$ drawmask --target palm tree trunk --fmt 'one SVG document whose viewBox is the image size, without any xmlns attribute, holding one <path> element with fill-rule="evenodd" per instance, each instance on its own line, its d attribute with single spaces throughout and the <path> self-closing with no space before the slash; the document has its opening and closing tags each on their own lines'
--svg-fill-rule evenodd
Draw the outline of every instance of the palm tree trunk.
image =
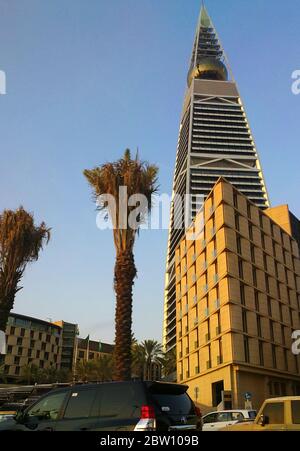
<svg viewBox="0 0 300 451">
<path fill-rule="evenodd" d="M 115 267 L 114 285 L 116 294 L 116 302 L 115 321 L 116 325 L 115 336 L 115 347 L 114 351 L 115 355 L 114 381 L 131 380 L 131 346 L 132 306 L 132 289 L 136 272 L 134 257 L 132 251 L 127 251 L 125 252 L 121 252 L 117 255 Z"/>
<path fill-rule="evenodd" d="M 0 289 L 0 330 L 4 332 L 6 331 L 6 328 L 8 320 L 9 314 L 13 307 L 16 293 L 18 290 L 15 285 L 14 287 L 9 289 L 8 291 L 6 287 L 5 288 L 5 283 L 1 286 L 3 282 L 1 280 Z"/>
</svg>

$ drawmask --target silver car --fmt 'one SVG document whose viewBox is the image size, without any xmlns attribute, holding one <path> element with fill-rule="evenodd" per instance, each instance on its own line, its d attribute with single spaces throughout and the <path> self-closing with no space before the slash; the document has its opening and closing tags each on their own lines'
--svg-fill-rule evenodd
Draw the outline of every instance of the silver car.
<svg viewBox="0 0 300 451">
<path fill-rule="evenodd" d="M 227 426 L 236 424 L 242 422 L 250 422 L 254 421 L 257 412 L 254 410 L 241 410 L 235 409 L 237 410 L 231 410 L 217 411 L 209 413 L 203 417 L 203 431 L 217 431 Z"/>
</svg>

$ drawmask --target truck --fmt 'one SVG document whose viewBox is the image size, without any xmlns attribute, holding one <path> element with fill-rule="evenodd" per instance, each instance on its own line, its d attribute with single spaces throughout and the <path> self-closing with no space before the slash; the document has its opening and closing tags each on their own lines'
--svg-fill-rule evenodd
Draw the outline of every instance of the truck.
<svg viewBox="0 0 300 451">
<path fill-rule="evenodd" d="M 284 397 L 272 398 L 265 400 L 258 413 L 254 421 L 255 422 L 239 423 L 223 428 L 222 431 L 296 431 L 300 431 L 300 396 L 290 396 Z"/>
</svg>

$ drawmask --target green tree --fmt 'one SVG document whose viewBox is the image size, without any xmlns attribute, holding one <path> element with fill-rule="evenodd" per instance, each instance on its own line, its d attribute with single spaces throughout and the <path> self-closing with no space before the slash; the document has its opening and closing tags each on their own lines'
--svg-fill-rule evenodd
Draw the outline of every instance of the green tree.
<svg viewBox="0 0 300 451">
<path fill-rule="evenodd" d="M 16 293 L 22 288 L 19 284 L 28 263 L 38 260 L 39 254 L 44 245 L 48 243 L 50 238 L 50 230 L 43 221 L 39 226 L 35 226 L 33 215 L 27 212 L 21 207 L 15 211 L 9 210 L 4 210 L 0 216 L 0 330 L 5 332 L 8 318 L 10 312 L 13 307 Z"/>
<path fill-rule="evenodd" d="M 95 379 L 96 375 L 96 365 L 94 360 L 90 360 L 88 361 L 85 360 L 77 362 L 76 367 L 76 378 L 78 381 L 87 382 Z"/>
<path fill-rule="evenodd" d="M 161 344 L 159 343 L 155 340 L 146 340 L 141 343 L 141 345 L 143 349 L 145 361 L 145 370 L 147 379 L 150 380 L 151 378 L 151 373 L 152 365 L 155 364 L 160 364 L 160 360 L 162 357 L 163 353 Z"/>
<path fill-rule="evenodd" d="M 141 162 L 138 157 L 132 159 L 128 148 L 121 159 L 115 162 L 104 164 L 91 170 L 85 170 L 84 174 L 92 188 L 100 210 L 105 210 L 113 225 L 113 235 L 116 252 L 116 260 L 114 274 L 114 287 L 116 294 L 115 327 L 115 344 L 114 355 L 115 361 L 114 380 L 129 380 L 131 376 L 131 339 L 132 317 L 132 289 L 137 272 L 135 266 L 133 250 L 135 239 L 139 229 L 139 225 L 132 226 L 130 222 L 131 213 L 134 213 L 136 206 L 128 206 L 128 199 L 134 195 L 143 195 L 147 201 L 147 205 L 139 205 L 138 220 L 140 224 L 145 220 L 147 214 L 152 210 L 152 195 L 157 192 L 157 180 L 158 168 L 145 162 Z M 119 208 L 115 208 L 112 203 L 107 201 L 107 195 L 111 196 L 117 207 L 122 206 L 121 212 Z M 106 195 L 105 201 L 100 196 Z M 126 193 L 121 187 L 126 187 Z"/>
<path fill-rule="evenodd" d="M 22 380 L 26 382 L 27 384 L 31 384 L 40 383 L 42 380 L 42 371 L 37 365 L 33 364 L 27 364 L 22 368 L 21 372 L 21 376 Z"/>
<path fill-rule="evenodd" d="M 95 361 L 97 381 L 101 381 L 102 382 L 107 381 L 111 381 L 113 378 L 113 368 L 114 364 L 113 357 L 112 355 L 105 354 L 100 356 L 100 358 Z"/>
<path fill-rule="evenodd" d="M 164 354 L 162 358 L 159 359 L 162 366 L 162 371 L 164 376 L 168 376 L 176 372 L 176 348 L 172 348 L 171 350 Z"/>
</svg>

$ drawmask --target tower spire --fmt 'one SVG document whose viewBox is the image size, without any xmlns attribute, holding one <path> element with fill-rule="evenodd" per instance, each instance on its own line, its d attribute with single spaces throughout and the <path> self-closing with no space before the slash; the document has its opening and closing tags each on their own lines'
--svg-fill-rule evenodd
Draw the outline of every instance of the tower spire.
<svg viewBox="0 0 300 451">
<path fill-rule="evenodd" d="M 214 26 L 205 6 L 204 1 L 202 1 L 194 42 L 190 66 L 188 76 L 188 85 L 190 86 L 193 78 L 201 78 L 224 81 L 228 79 L 228 69 L 231 73 L 226 56 Z"/>
</svg>

